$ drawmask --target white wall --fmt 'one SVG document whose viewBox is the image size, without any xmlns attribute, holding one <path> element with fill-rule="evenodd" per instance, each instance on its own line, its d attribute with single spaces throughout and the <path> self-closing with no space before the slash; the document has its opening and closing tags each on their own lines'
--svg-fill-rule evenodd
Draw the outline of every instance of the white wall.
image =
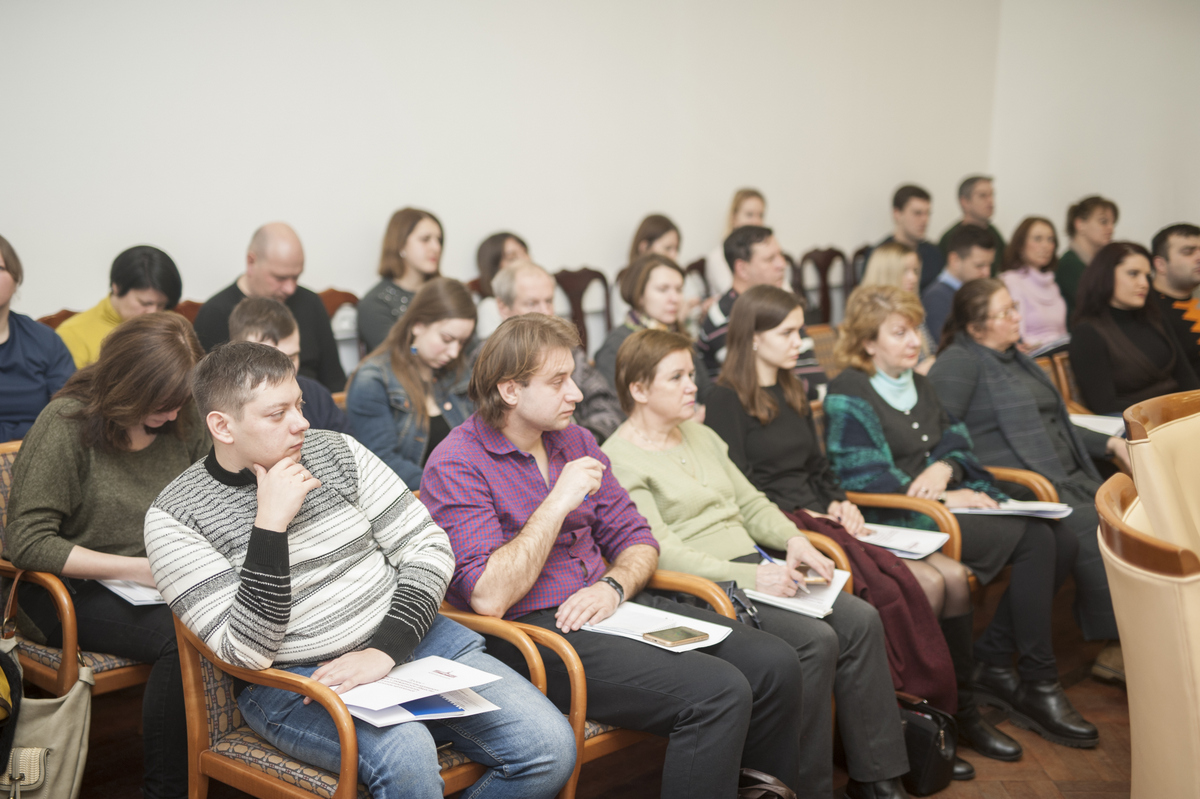
<svg viewBox="0 0 1200 799">
<path fill-rule="evenodd" d="M 1004 0 L 823 3 L 780 0 L 612 0 L 604 3 L 462 0 L 453 3 L 317 2 L 99 3 L 10 0 L 0 5 L 3 39 L 0 226 L 26 264 L 27 279 L 13 306 L 32 315 L 91 306 L 106 290 L 106 272 L 117 252 L 138 242 L 160 245 L 181 265 L 187 298 L 203 299 L 234 279 L 252 229 L 271 218 L 294 224 L 308 249 L 307 285 L 364 291 L 372 284 L 385 222 L 394 209 L 411 203 L 435 211 L 446 226 L 445 273 L 466 279 L 474 274 L 474 248 L 486 234 L 507 227 L 527 237 L 536 259 L 551 269 L 586 264 L 616 272 L 639 218 L 666 211 L 683 228 L 686 259 L 705 253 L 719 241 L 729 196 L 740 185 L 756 185 L 769 196 L 768 219 L 792 253 L 831 243 L 849 250 L 888 231 L 890 194 L 900 182 L 917 181 L 934 192 L 934 237 L 955 217 L 954 186 L 969 171 L 997 173 L 998 224 L 1007 234 L 1025 213 L 1045 213 L 1059 223 L 1069 202 L 1095 190 L 1114 197 L 1123 209 L 1118 233 L 1144 240 L 1166 221 L 1200 218 L 1200 111 L 1192 99 L 1200 58 L 1190 39 L 1200 27 L 1200 7 L 1191 0 L 1122 2 Z"/>
<path fill-rule="evenodd" d="M 1200 106 L 1196 101 L 1196 84 L 1200 76 L 1200 4 L 1193 0 L 1054 0 L 1004 0 L 1001 7 L 999 52 L 989 168 L 997 177 L 997 224 L 1007 237 L 1025 215 L 1046 215 L 1057 225 L 1063 245 L 1066 207 L 1084 196 L 1099 193 L 1116 201 L 1121 212 L 1115 236 L 1148 244 L 1156 231 L 1179 220 L 1200 223 Z"/>
<path fill-rule="evenodd" d="M 688 258 L 707 252 L 720 240 L 728 198 L 739 185 L 757 185 L 769 196 L 768 218 L 794 253 L 819 243 L 852 248 L 887 231 L 889 194 L 901 181 L 918 180 L 945 199 L 962 173 L 986 166 L 996 41 L 975 34 L 997 29 L 997 2 L 828 3 L 615 0 L 603 3 L 461 1 L 453 3 L 99 3 L 10 0 L 0 6 L 5 55 L 0 80 L 6 122 L 0 128 L 4 172 L 0 226 L 26 263 L 27 279 L 13 307 L 29 314 L 90 307 L 106 290 L 107 270 L 117 252 L 139 242 L 168 250 L 183 271 L 186 297 L 201 300 L 233 280 L 252 229 L 271 218 L 293 223 L 308 250 L 307 285 L 363 291 L 371 285 L 385 223 L 395 208 L 412 203 L 439 213 L 448 234 L 443 271 L 465 279 L 474 273 L 474 248 L 489 232 L 508 227 L 528 238 L 537 259 L 549 268 L 588 263 L 612 272 L 622 264 L 635 226 L 646 212 L 665 211 L 681 226 Z M 949 224 L 954 208 L 939 200 L 935 226 Z M 960 97 L 957 114 L 944 114 L 949 97 Z"/>
</svg>

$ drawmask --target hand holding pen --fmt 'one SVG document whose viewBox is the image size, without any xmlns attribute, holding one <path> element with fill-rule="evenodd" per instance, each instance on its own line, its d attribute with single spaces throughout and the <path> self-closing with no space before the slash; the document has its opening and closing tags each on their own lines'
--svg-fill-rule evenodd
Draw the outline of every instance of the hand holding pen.
<svg viewBox="0 0 1200 799">
<path fill-rule="evenodd" d="M 784 588 L 783 596 L 793 596 L 797 590 L 806 594 L 812 593 L 806 583 L 805 575 L 774 559 L 763 549 L 755 544 L 755 549 L 762 558 L 761 564 L 776 567 L 776 571 L 782 572 Z M 760 586 L 758 590 L 763 590 L 769 586 Z M 764 592 L 775 593 L 773 590 Z M 785 589 L 790 586 L 790 591 Z"/>
</svg>

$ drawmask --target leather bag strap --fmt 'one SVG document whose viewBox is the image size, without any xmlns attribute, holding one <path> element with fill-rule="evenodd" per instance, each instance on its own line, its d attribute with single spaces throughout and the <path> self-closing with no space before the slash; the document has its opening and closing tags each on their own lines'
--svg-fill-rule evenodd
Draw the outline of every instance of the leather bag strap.
<svg viewBox="0 0 1200 799">
<path fill-rule="evenodd" d="M 18 606 L 17 601 L 19 582 L 26 571 L 18 569 L 12 580 L 12 585 L 5 606 L 2 629 L 0 627 L 0 637 L 6 640 L 11 639 L 15 636 L 16 631 Z"/>
</svg>

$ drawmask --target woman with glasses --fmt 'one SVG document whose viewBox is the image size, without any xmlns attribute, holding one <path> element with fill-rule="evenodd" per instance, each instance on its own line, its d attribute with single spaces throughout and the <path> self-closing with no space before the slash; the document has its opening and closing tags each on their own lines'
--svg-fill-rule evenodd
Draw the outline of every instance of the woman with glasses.
<svg viewBox="0 0 1200 799">
<path fill-rule="evenodd" d="M 960 515 L 962 562 L 939 563 L 930 555 L 929 564 L 947 577 L 941 622 L 959 683 L 959 725 L 979 753 L 1001 760 L 1017 760 L 1022 754 L 1018 744 L 980 721 L 975 702 L 994 704 L 1009 711 L 1013 722 L 1061 745 L 1088 748 L 1098 745 L 1098 731 L 1072 707 L 1059 680 L 1051 633 L 1051 609 L 1054 593 L 1069 572 L 1079 546 L 1070 532 L 1047 520 L 1011 515 Z M 993 459 L 973 450 L 971 439 L 951 408 L 944 408 L 929 379 L 913 372 L 919 358 L 923 309 L 915 296 L 889 285 L 858 287 L 850 297 L 834 355 L 848 367 L 831 382 L 825 405 L 828 455 L 845 489 L 880 494 L 898 494 L 939 501 L 949 508 L 993 508 L 1007 498 L 981 464 Z M 972 647 L 972 609 L 962 570 L 968 566 L 985 586 L 1007 565 L 1012 565 L 1011 580 L 988 627 Z M 903 511 L 887 517 L 867 508 L 867 519 L 910 527 L 932 526 L 927 517 Z M 959 294 L 983 281 L 966 283 Z M 943 368 L 941 356 L 932 369 Z"/>
<path fill-rule="evenodd" d="M 1106 576 L 1098 548 L 1095 494 L 1103 481 L 1092 458 L 1115 457 L 1128 463 L 1125 441 L 1072 425 L 1063 400 L 1042 369 L 1015 347 L 1020 337 L 1020 312 L 1003 283 L 992 278 L 968 283 L 956 293 L 942 339 L 938 360 L 928 376 L 945 411 L 965 424 L 980 460 L 988 465 L 1020 468 L 1037 472 L 1052 481 L 1062 502 L 1072 505 L 1073 513 L 1059 522 L 1077 537 L 1080 549 L 1073 568 L 1076 583 L 1075 616 L 1086 640 L 1114 640 L 1119 638 Z M 1104 650 L 1092 672 L 1101 677 L 1123 680 L 1123 664 L 1118 643 Z"/>
</svg>

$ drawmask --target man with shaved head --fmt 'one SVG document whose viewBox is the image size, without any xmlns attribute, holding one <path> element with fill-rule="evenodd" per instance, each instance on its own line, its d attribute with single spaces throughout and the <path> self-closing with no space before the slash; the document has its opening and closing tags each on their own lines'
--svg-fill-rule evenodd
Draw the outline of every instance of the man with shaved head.
<svg viewBox="0 0 1200 799">
<path fill-rule="evenodd" d="M 219 292 L 202 305 L 193 325 L 201 344 L 209 351 L 229 339 L 229 316 L 240 301 L 248 297 L 267 297 L 283 302 L 295 317 L 300 335 L 300 357 L 299 374 L 319 381 L 331 391 L 344 391 L 346 378 L 340 362 L 328 315 L 319 295 L 297 284 L 304 267 L 304 249 L 295 231 L 287 223 L 273 222 L 261 226 L 253 235 L 247 251 L 245 272 L 233 284 Z"/>
</svg>

